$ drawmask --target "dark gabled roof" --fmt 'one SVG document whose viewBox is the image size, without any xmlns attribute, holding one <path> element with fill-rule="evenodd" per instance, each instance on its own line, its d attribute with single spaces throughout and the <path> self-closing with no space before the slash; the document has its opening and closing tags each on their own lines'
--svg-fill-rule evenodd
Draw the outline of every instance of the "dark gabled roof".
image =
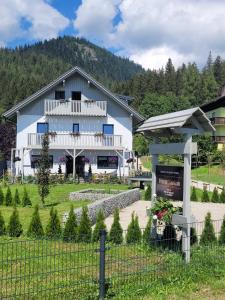
<svg viewBox="0 0 225 300">
<path fill-rule="evenodd" d="M 223 96 L 221 96 L 201 106 L 201 109 L 205 112 L 207 112 L 220 107 L 225 107 L 225 95 Z"/>
<path fill-rule="evenodd" d="M 115 94 L 111 92 L 101 84 L 98 82 L 91 76 L 84 71 L 79 67 L 75 66 L 75 67 L 69 70 L 50 83 L 22 101 L 14 106 L 3 114 L 3 117 L 8 118 L 12 117 L 15 113 L 44 94 L 49 91 L 60 83 L 64 80 L 77 73 L 88 80 L 89 81 L 97 88 L 116 102 L 130 113 L 139 121 L 144 121 L 144 117 L 135 110 L 132 107 L 128 106 L 127 102 L 121 99 Z"/>
</svg>

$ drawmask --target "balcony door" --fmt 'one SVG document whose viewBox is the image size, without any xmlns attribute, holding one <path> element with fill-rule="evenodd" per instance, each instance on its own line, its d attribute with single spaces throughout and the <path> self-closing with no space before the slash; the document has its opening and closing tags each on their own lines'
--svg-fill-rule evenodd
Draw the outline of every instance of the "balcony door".
<svg viewBox="0 0 225 300">
<path fill-rule="evenodd" d="M 112 124 L 103 124 L 103 132 L 104 136 L 103 145 L 106 146 L 114 146 L 114 135 L 113 137 L 114 131 L 114 125 Z"/>
<path fill-rule="evenodd" d="M 48 133 L 49 129 L 49 124 L 45 122 L 46 123 L 39 123 L 41 122 L 37 123 L 37 133 L 43 134 Z"/>
</svg>

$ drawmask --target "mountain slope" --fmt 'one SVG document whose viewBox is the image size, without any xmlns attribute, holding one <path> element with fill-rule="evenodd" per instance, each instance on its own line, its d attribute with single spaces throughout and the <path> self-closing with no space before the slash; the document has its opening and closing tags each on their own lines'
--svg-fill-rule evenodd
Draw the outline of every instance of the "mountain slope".
<svg viewBox="0 0 225 300">
<path fill-rule="evenodd" d="M 93 76 L 98 80 L 110 87 L 114 81 L 118 81 L 131 79 L 134 75 L 143 72 L 142 67 L 127 59 L 115 56 L 110 52 L 91 43 L 83 39 L 65 36 L 35 44 L 30 46 L 19 47 L 15 49 L 0 49 L 0 112 L 2 112 L 48 83 L 73 66 L 78 65 Z"/>
</svg>

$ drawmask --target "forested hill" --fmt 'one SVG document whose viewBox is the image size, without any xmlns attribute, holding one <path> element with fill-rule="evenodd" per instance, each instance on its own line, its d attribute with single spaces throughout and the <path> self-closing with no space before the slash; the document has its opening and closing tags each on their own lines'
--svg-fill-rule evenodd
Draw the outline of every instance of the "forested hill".
<svg viewBox="0 0 225 300">
<path fill-rule="evenodd" d="M 135 99 L 132 104 L 135 108 L 141 112 L 145 117 L 149 117 L 161 114 L 188 108 L 198 106 L 211 100 L 219 95 L 222 87 L 225 83 L 225 61 L 219 56 L 213 60 L 211 54 L 210 54 L 204 68 L 200 70 L 195 63 L 184 64 L 176 70 L 170 58 L 164 69 L 156 70 L 149 70 L 142 74 L 137 75 L 129 81 L 117 83 L 114 87 L 114 90 L 119 93 L 124 93 L 128 95 L 132 95 Z"/>
<path fill-rule="evenodd" d="M 136 74 L 143 72 L 143 68 L 139 65 L 127 59 L 116 56 L 110 52 L 91 43 L 83 39 L 66 36 L 28 46 L 19 47 L 15 49 L 0 49 L 0 113 L 9 108 L 17 102 L 28 96 L 70 68 L 76 65 L 79 66 L 109 87 L 112 87 L 113 82 L 116 80 L 118 81 L 131 79 Z"/>
</svg>

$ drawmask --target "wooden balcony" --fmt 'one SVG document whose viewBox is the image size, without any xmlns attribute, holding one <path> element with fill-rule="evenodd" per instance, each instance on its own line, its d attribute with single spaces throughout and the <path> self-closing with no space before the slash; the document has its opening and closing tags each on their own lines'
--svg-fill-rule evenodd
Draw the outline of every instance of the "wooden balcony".
<svg viewBox="0 0 225 300">
<path fill-rule="evenodd" d="M 102 136 L 94 134 L 81 134 L 77 135 L 72 133 L 62 134 L 53 135 L 49 134 L 49 148 L 52 149 L 122 149 L 122 135 L 102 135 Z M 34 148 L 40 149 L 42 140 L 43 134 L 33 133 L 28 133 L 28 148 Z"/>
<path fill-rule="evenodd" d="M 44 103 L 44 109 L 45 115 L 57 115 L 62 116 L 66 115 L 77 116 L 106 116 L 107 112 L 107 101 L 93 101 L 91 100 L 73 101 L 60 100 L 46 99 Z"/>
<path fill-rule="evenodd" d="M 212 124 L 215 125 L 225 125 L 225 117 L 215 117 L 210 119 Z"/>
</svg>

